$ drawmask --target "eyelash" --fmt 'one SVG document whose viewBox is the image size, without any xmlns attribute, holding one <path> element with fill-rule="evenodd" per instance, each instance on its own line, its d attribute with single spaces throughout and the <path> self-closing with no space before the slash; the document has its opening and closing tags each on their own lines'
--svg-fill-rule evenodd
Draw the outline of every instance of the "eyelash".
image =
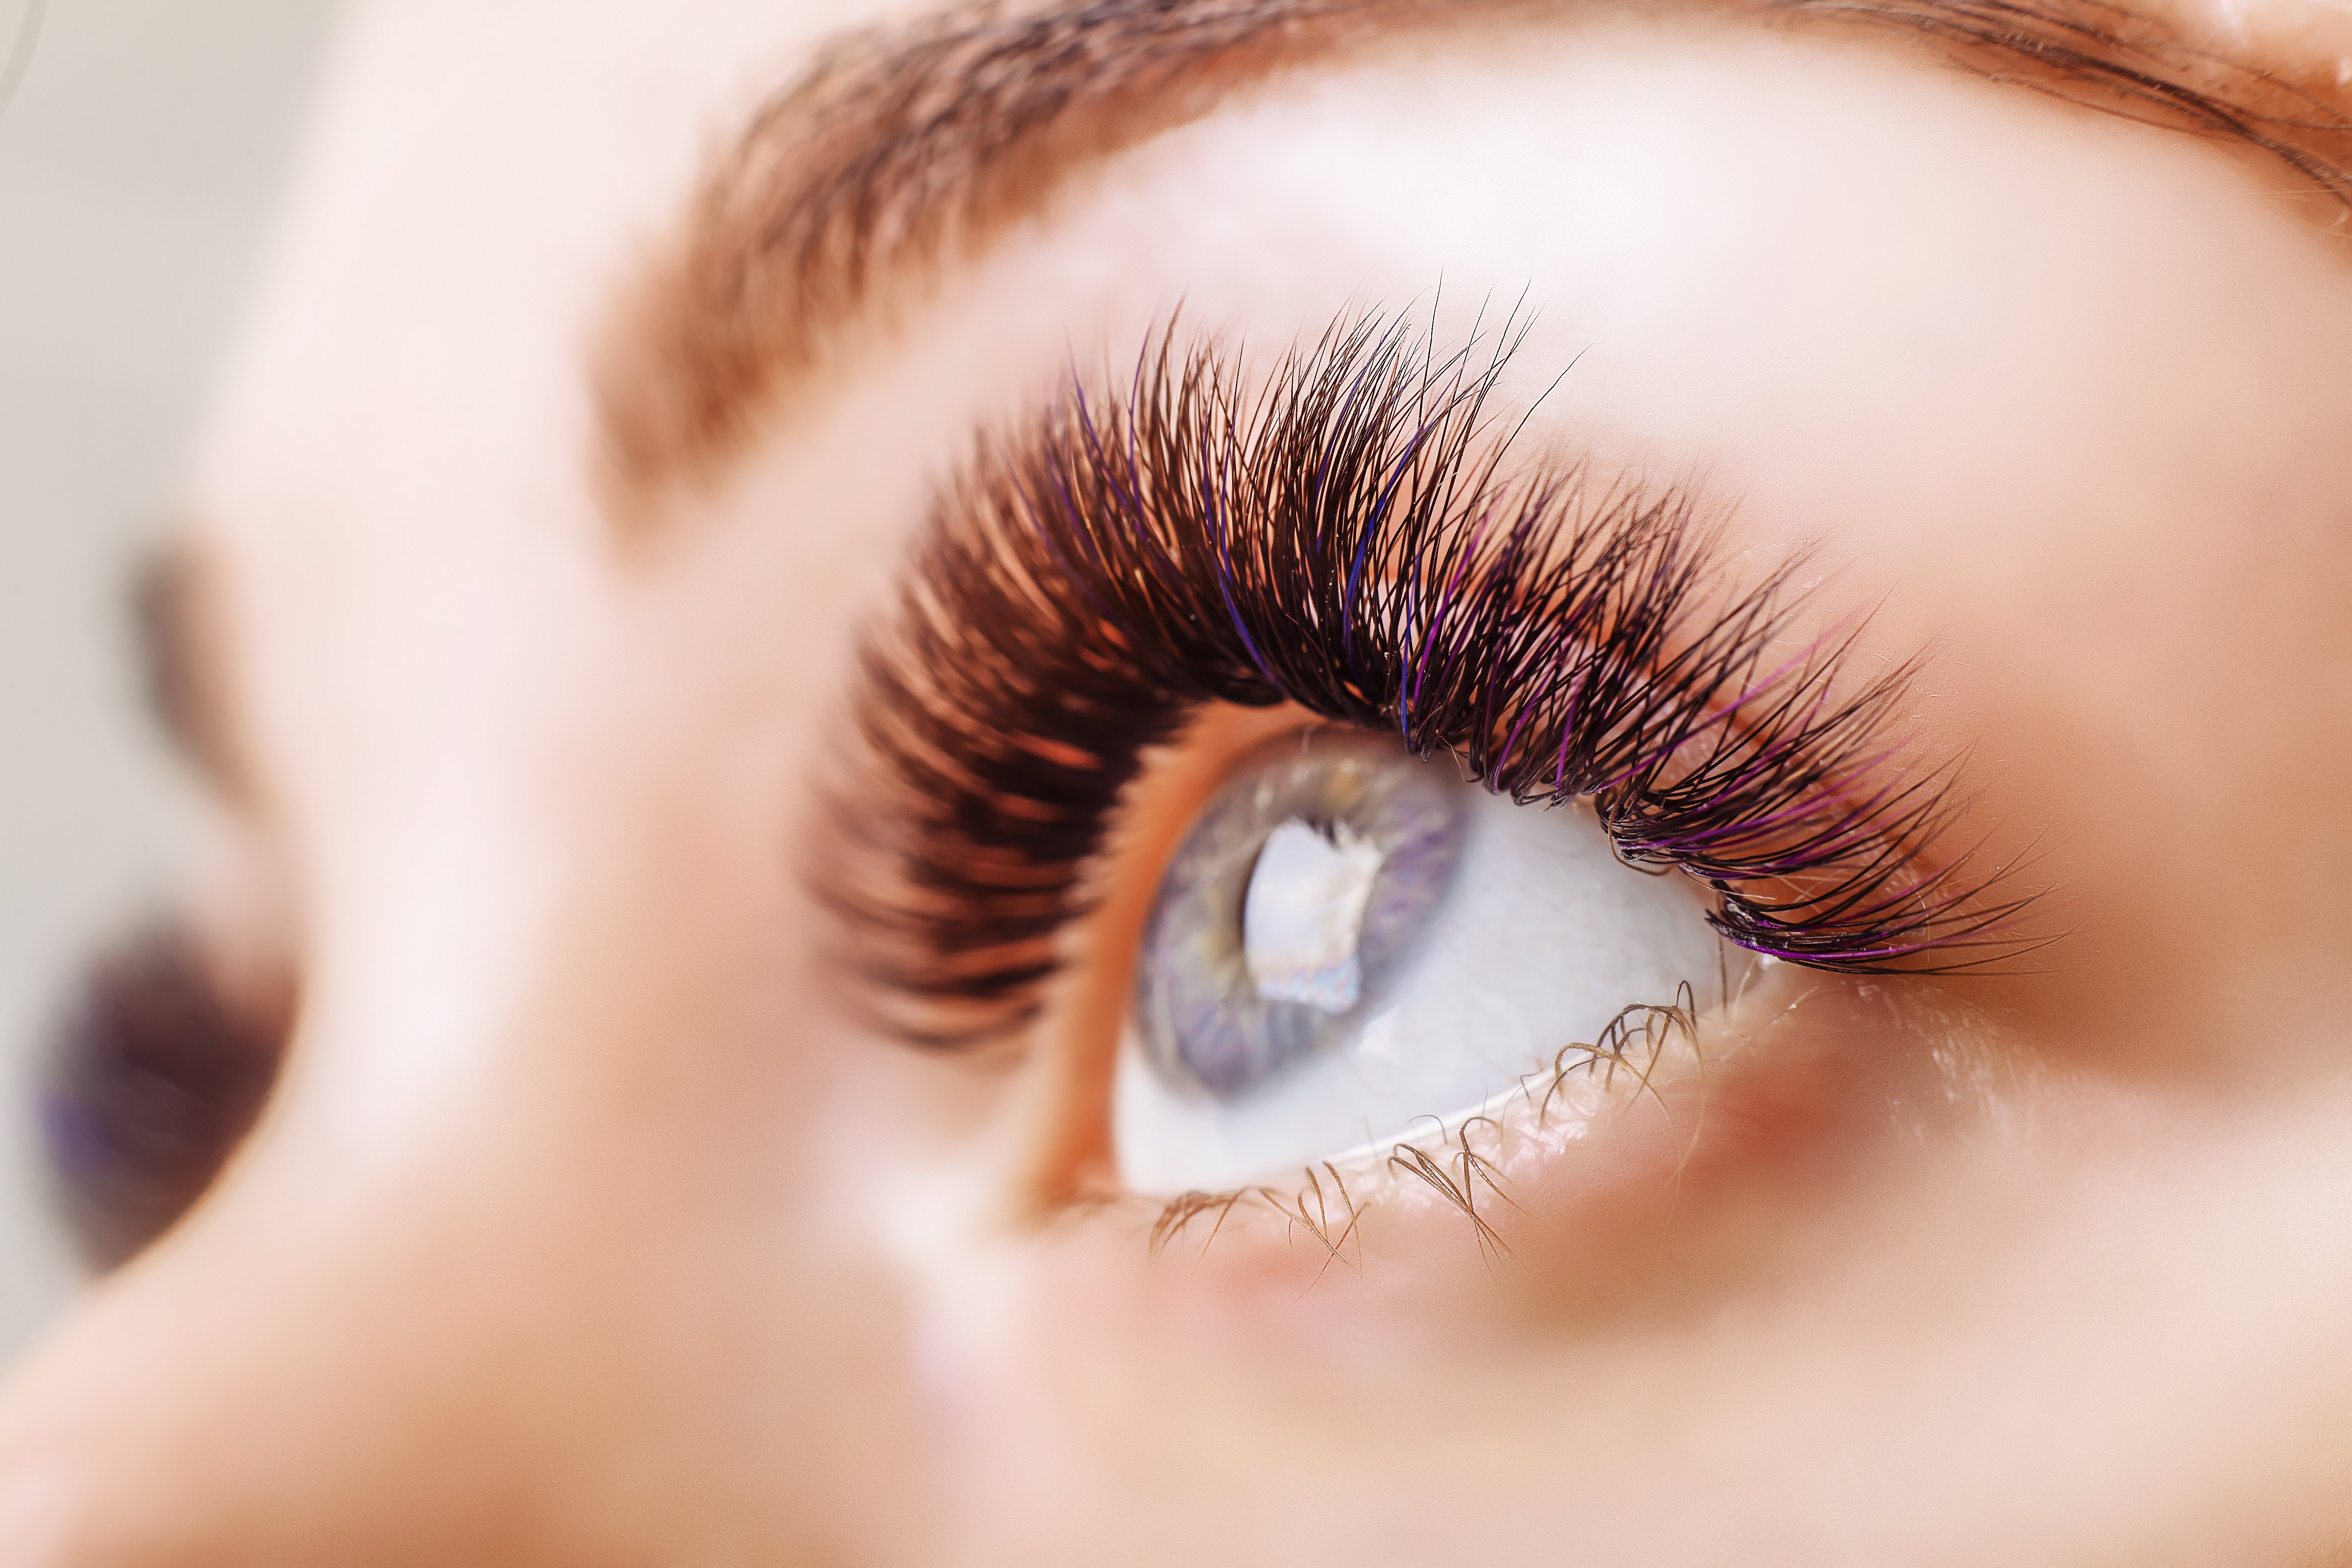
<svg viewBox="0 0 2352 1568">
<path fill-rule="evenodd" d="M 1280 1217 L 1286 1233 L 1303 1231 L 1325 1250 L 1318 1279 L 1334 1263 L 1360 1268 L 1362 1260 L 1359 1225 L 1371 1205 L 1350 1192 L 1345 1173 L 1329 1160 L 1301 1168 L 1299 1184 L 1287 1191 L 1265 1184 L 1211 1191 L 1195 1189 L 1159 1202 L 1144 1237 L 1149 1257 L 1155 1264 L 1205 1215 L 1213 1220 L 1193 1260 L 1213 1247 L 1238 1209 L 1249 1205 Z M 1546 1069 L 1528 1075 L 1516 1091 L 1536 1130 L 1548 1123 L 1555 1100 L 1580 1076 L 1601 1079 L 1606 1087 L 1621 1075 L 1650 1093 L 1649 1076 L 1671 1047 L 1699 1051 L 1700 1035 L 1696 1000 L 1686 984 L 1671 1004 L 1636 1003 L 1624 1008 L 1590 1041 L 1563 1045 Z M 1381 1171 L 1394 1171 L 1429 1188 L 1466 1225 L 1482 1259 L 1512 1257 L 1507 1241 L 1481 1211 L 1481 1187 L 1489 1200 L 1517 1208 L 1499 1164 L 1478 1147 L 1482 1133 L 1499 1133 L 1502 1124 L 1489 1113 L 1441 1127 L 1433 1138 L 1399 1140 L 1380 1157 Z M 1349 1260 L 1346 1248 L 1350 1238 L 1359 1240 L 1358 1257 Z"/>
<path fill-rule="evenodd" d="M 1792 644 L 1796 562 L 1710 613 L 1715 538 L 1680 493 L 1593 488 L 1575 466 L 1507 478 L 1512 442 L 1488 408 L 1520 333 L 1510 329 L 1444 357 L 1402 323 L 1365 318 L 1285 357 L 1257 395 L 1213 347 L 1179 351 L 1171 327 L 1145 351 L 1124 405 L 1074 387 L 1011 440 L 986 441 L 941 505 L 889 619 L 865 645 L 854 705 L 862 770 L 845 787 L 819 888 L 856 941 L 850 961 L 880 1022 L 917 1043 L 953 1047 L 1018 1029 L 1035 1015 L 1063 927 L 1087 909 L 1093 865 L 1147 750 L 1174 741 L 1203 705 L 1295 703 L 1328 720 L 1393 731 L 1410 752 L 1453 752 L 1469 774 L 1523 805 L 1587 797 L 1627 864 L 1696 876 L 1719 896 L 1709 921 L 1735 944 L 1796 963 L 1857 973 L 1975 968 L 2019 949 L 2001 931 L 2028 900 L 1993 900 L 1961 854 L 1924 870 L 1958 813 L 1948 769 L 1906 770 L 1897 732 L 1907 665 L 1845 691 L 1835 679 L 1852 636 Z"/>
<path fill-rule="evenodd" d="M 60 1212 L 87 1266 L 103 1271 L 122 1263 L 173 1226 L 206 1190 L 258 1116 L 275 1079 L 292 1008 L 290 995 L 232 996 L 192 934 L 173 921 L 156 921 L 96 957 L 59 1017 L 38 1092 L 41 1130 Z"/>
</svg>

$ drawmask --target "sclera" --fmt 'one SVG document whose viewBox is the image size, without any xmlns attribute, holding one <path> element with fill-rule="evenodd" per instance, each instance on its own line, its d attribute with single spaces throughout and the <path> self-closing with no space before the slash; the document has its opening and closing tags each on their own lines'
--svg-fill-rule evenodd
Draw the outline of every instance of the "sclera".
<svg viewBox="0 0 2352 1568">
<path fill-rule="evenodd" d="M 1748 961 L 1706 926 L 1704 891 L 1682 875 L 1644 873 L 1622 865 L 1592 815 L 1579 804 L 1521 806 L 1442 773 L 1444 789 L 1461 792 L 1459 865 L 1391 978 L 1340 1020 L 1340 1036 L 1284 1065 L 1244 1092 L 1217 1096 L 1164 1068 L 1132 1016 L 1124 1037 L 1113 1097 L 1113 1139 L 1123 1184 L 1140 1193 L 1172 1194 L 1292 1176 L 1302 1167 L 1466 1116 L 1555 1065 L 1564 1048 L 1594 1041 L 1628 1005 L 1674 1004 L 1685 985 L 1702 1010 L 1721 998 L 1729 974 Z M 1446 759 L 1415 760 L 1398 748 L 1377 766 L 1415 770 L 1444 768 Z M 1387 747 L 1384 738 L 1367 736 L 1359 744 Z"/>
</svg>

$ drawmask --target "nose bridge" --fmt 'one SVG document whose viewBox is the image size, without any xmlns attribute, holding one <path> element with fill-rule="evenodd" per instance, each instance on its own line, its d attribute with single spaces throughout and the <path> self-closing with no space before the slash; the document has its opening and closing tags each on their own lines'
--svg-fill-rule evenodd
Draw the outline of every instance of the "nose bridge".
<svg viewBox="0 0 2352 1568">
<path fill-rule="evenodd" d="M 842 1054 L 821 1041 L 786 836 L 792 704 L 756 691 L 762 726 L 737 722 L 747 700 L 722 683 L 664 678 L 660 638 L 556 627 L 520 674 L 411 691 L 399 659 L 373 688 L 390 716 L 323 732 L 350 744 L 307 744 L 288 807 L 304 936 L 302 1014 L 285 1071 L 253 1140 L 183 1226 L 104 1285 L 0 1392 L 0 1563 L 633 1563 L 759 1559 L 841 1562 L 851 1529 L 907 1507 L 902 1336 L 891 1278 L 821 1212 L 845 1181 L 822 1138 Z"/>
<path fill-rule="evenodd" d="M 586 1200 L 550 1212 L 551 1180 L 520 1180 L 458 1145 L 412 1165 L 343 1183 L 291 1155 L 264 1148 L 182 1232 L 109 1284 L 27 1372 L 0 1418 L 0 1468 L 58 1519 L 62 1562 L 124 1563 L 621 1560 L 653 1542 L 620 1541 L 600 1501 L 645 1491 L 680 1438 L 652 1394 L 693 1385 L 706 1373 L 691 1356 L 647 1366 L 648 1343 L 678 1343 L 647 1278 L 684 1268 Z"/>
<path fill-rule="evenodd" d="M 244 1155 L 187 1223 L 100 1290 L 0 1398 L 0 1541 L 50 1535 L 55 1563 L 695 1562 L 755 1520 L 783 1540 L 829 1534 L 827 1484 L 845 1457 L 802 1412 L 822 1402 L 806 1379 L 853 1375 L 807 1348 L 851 1343 L 843 1317 L 862 1311 L 788 1204 L 799 1174 L 764 1153 L 746 1106 L 794 1087 L 760 1069 L 795 1054 L 772 1030 L 747 1050 L 737 964 L 686 914 L 648 922 L 643 889 L 614 887 L 562 900 L 563 919 L 519 930 L 495 987 L 433 974 L 428 940 L 386 971 L 327 968 L 281 1096 Z M 371 1059 L 405 1047 L 430 1060 L 419 1079 Z M 401 984 L 428 987 L 436 1001 L 389 1017 Z M 887 1374 L 871 1363 L 855 1372 L 877 1396 Z"/>
</svg>

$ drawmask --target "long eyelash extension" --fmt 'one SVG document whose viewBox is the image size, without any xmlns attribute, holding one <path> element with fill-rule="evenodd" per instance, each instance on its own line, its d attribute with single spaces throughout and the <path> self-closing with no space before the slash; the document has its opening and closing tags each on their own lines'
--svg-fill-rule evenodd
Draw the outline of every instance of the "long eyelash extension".
<svg viewBox="0 0 2352 1568">
<path fill-rule="evenodd" d="M 1507 329 L 1447 355 L 1399 322 L 1360 319 L 1285 357 L 1255 393 L 1213 347 L 1180 352 L 1171 327 L 1145 352 L 1123 402 L 1071 388 L 1013 437 L 987 439 L 944 500 L 908 573 L 897 610 L 865 645 L 852 711 L 861 742 L 817 884 L 841 915 L 882 1021 L 916 1042 L 953 1047 L 1016 1029 L 1034 1015 L 1064 926 L 1087 905 L 1091 866 L 1148 749 L 1172 742 L 1204 704 L 1297 704 L 1334 721 L 1392 731 L 1413 755 L 1452 754 L 1467 775 L 1524 805 L 1588 800 L 1627 864 L 1694 875 L 1718 895 L 1711 923 L 1735 944 L 1789 962 L 1852 973 L 1968 968 L 2015 949 L 1999 930 L 2025 900 L 1993 901 L 1964 856 L 1930 859 L 1957 816 L 1949 769 L 1906 769 L 1896 731 L 1908 666 L 1849 689 L 1838 678 L 1851 635 L 1801 639 L 1794 563 L 1726 602 L 1714 589 L 1712 536 L 1680 493 L 1596 487 L 1573 465 L 1511 476 L 1512 435 L 1489 405 L 1520 332 Z"/>
</svg>

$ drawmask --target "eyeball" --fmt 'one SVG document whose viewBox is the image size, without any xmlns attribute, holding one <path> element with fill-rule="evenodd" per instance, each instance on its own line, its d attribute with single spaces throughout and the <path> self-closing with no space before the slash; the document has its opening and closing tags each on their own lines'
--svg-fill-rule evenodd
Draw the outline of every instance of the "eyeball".
<svg viewBox="0 0 2352 1568">
<path fill-rule="evenodd" d="M 1628 1005 L 1671 1002 L 1686 984 L 1705 1005 L 1721 991 L 1729 949 L 1705 922 L 1702 898 L 1685 878 L 1652 875 L 1620 864 L 1591 814 L 1575 806 L 1520 806 L 1459 778 L 1449 758 L 1415 759 L 1387 736 L 1326 727 L 1274 741 L 1244 759 L 1190 829 L 1166 870 L 1145 929 L 1114 1091 L 1113 1134 L 1122 1179 L 1132 1191 L 1172 1193 L 1269 1179 L 1404 1135 L 1414 1123 L 1470 1113 L 1551 1066 L 1564 1046 L 1592 1040 Z"/>
</svg>

